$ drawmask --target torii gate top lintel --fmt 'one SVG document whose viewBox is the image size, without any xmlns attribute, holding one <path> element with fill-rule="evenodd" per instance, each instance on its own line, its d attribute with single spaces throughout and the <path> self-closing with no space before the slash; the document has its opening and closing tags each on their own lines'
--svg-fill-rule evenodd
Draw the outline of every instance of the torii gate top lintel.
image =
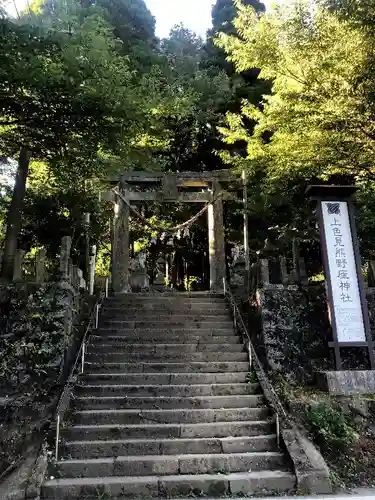
<svg viewBox="0 0 375 500">
<path fill-rule="evenodd" d="M 165 172 L 143 171 L 125 171 L 122 175 L 109 177 L 108 182 L 112 184 L 124 183 L 131 184 L 155 183 L 162 181 L 165 177 L 174 178 L 177 184 L 182 186 L 184 185 L 188 186 L 190 181 L 194 182 L 194 185 L 198 187 L 200 186 L 205 187 L 208 183 L 216 181 L 223 183 L 227 183 L 236 180 L 236 177 L 228 170 L 218 170 L 214 171 L 194 172 Z"/>
</svg>

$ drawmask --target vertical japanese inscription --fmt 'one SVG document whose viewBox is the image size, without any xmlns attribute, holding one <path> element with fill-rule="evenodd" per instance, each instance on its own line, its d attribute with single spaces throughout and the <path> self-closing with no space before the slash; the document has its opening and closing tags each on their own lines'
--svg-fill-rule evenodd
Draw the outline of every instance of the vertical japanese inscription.
<svg viewBox="0 0 375 500">
<path fill-rule="evenodd" d="M 322 207 L 324 230 L 327 248 L 328 263 L 332 293 L 332 306 L 334 310 L 338 342 L 365 342 L 366 338 L 359 289 L 352 236 L 347 202 L 321 201 Z"/>
</svg>

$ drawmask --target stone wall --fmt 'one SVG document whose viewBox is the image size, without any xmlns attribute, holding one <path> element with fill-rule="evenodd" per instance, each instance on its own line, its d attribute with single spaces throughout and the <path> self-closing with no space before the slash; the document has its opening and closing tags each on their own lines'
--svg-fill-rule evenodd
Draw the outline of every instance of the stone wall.
<svg viewBox="0 0 375 500">
<path fill-rule="evenodd" d="M 331 333 L 326 310 L 325 295 L 324 288 L 319 286 L 313 287 L 285 286 L 281 285 L 270 285 L 262 289 L 257 290 L 255 304 L 257 312 L 260 316 L 254 340 L 261 348 L 263 352 L 263 359 L 271 370 L 293 378 L 294 381 L 312 382 L 313 374 L 316 370 L 333 368 L 333 359 L 327 344 L 331 339 Z"/>
<path fill-rule="evenodd" d="M 75 358 L 85 327 L 90 309 L 89 298 L 86 293 L 80 292 L 67 281 L 42 285 L 23 283 L 1 284 L 0 289 L 0 350 L 2 354 L 0 365 L 0 412 L 2 416 L 0 424 L 0 475 L 23 458 L 27 448 L 40 446 L 40 440 L 44 439 L 45 431 L 53 420 L 56 407 L 60 394 Z"/>
<path fill-rule="evenodd" d="M 256 291 L 254 301 L 248 307 L 249 325 L 253 340 L 263 361 L 272 371 L 283 374 L 296 382 L 308 383 L 314 381 L 314 373 L 318 371 L 335 369 L 332 349 L 328 347 L 328 342 L 332 341 L 332 333 L 327 314 L 325 286 L 321 284 L 316 286 L 298 286 L 268 285 Z M 347 348 L 341 350 L 345 369 L 369 369 L 366 348 Z M 375 288 L 371 288 L 367 290 L 368 306 L 372 330 L 375 326 Z"/>
</svg>

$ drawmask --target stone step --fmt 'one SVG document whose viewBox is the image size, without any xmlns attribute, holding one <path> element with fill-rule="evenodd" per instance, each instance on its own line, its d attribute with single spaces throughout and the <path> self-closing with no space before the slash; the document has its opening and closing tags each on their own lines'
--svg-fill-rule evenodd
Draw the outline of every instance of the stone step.
<svg viewBox="0 0 375 500">
<path fill-rule="evenodd" d="M 113 351 L 115 352 L 92 353 L 88 353 L 85 359 L 90 362 L 137 362 L 153 362 L 158 363 L 178 361 L 196 362 L 213 361 L 223 362 L 224 361 L 229 362 L 231 361 L 244 362 L 248 360 L 248 354 L 245 352 L 204 352 L 194 353 L 184 352 L 152 354 L 147 352 L 143 353 L 124 353 Z"/>
<path fill-rule="evenodd" d="M 238 395 L 248 395 L 254 394 L 254 389 L 251 384 L 241 383 L 237 383 L 227 384 L 210 384 L 166 385 L 138 385 L 100 384 L 96 385 L 94 384 L 78 385 L 75 390 L 77 395 L 82 396 L 90 396 L 99 395 L 104 396 L 119 395 L 138 396 L 136 397 L 147 396 L 161 397 L 164 396 L 171 397 L 186 396 L 190 397 L 201 396 Z"/>
<path fill-rule="evenodd" d="M 106 477 L 53 479 L 45 482 L 42 489 L 43 498 L 50 498 L 56 500 L 96 500 L 105 495 L 113 500 L 127 498 L 140 498 L 145 499 L 161 497 L 167 498 L 209 495 L 216 497 L 227 497 L 232 495 L 285 494 L 293 490 L 296 486 L 296 480 L 295 475 L 285 471 L 273 470 L 224 474 L 173 475 L 160 477 L 156 476 L 131 477 L 111 476 Z"/>
<path fill-rule="evenodd" d="M 227 304 L 221 303 L 217 303 L 217 304 L 209 302 L 204 303 L 196 302 L 191 302 L 186 304 L 182 302 L 173 304 L 166 302 L 139 301 L 138 303 L 134 303 L 130 305 L 115 303 L 106 303 L 102 306 L 101 311 L 102 313 L 110 312 L 114 314 L 141 313 L 155 312 L 156 314 L 160 314 L 164 313 L 168 314 L 172 313 L 183 314 L 189 313 L 206 314 L 214 314 L 218 313 L 222 315 L 230 313 L 230 308 Z"/>
<path fill-rule="evenodd" d="M 175 334 L 162 334 L 156 335 L 152 332 L 146 335 L 141 331 L 138 335 L 130 334 L 128 336 L 120 335 L 91 335 L 89 339 L 90 343 L 94 345 L 100 345 L 108 343 L 115 345 L 127 344 L 131 342 L 134 343 L 166 343 L 183 344 L 188 343 L 211 344 L 235 344 L 242 343 L 241 338 L 233 333 L 230 335 L 221 335 L 215 336 L 211 334 L 207 335 L 195 335 L 185 334 L 181 335 Z"/>
<path fill-rule="evenodd" d="M 247 437 L 243 436 L 237 437 L 207 438 L 183 439 L 134 439 L 124 440 L 70 441 L 64 443 L 60 449 L 60 456 L 68 456 L 72 458 L 94 458 L 120 456 L 135 455 L 170 455 L 186 453 L 186 454 L 223 453 L 235 453 L 255 451 L 277 451 L 277 440 L 274 434 Z"/>
<path fill-rule="evenodd" d="M 160 398 L 150 397 L 125 397 L 121 396 L 101 397 L 79 397 L 74 399 L 74 408 L 78 410 L 98 408 L 117 409 L 192 409 L 203 408 L 201 409 L 229 408 L 253 408 L 265 405 L 265 398 L 261 395 L 250 395 L 236 396 L 223 396 L 201 397 L 190 398 L 188 397 L 164 397 Z"/>
<path fill-rule="evenodd" d="M 62 437 L 65 441 L 86 440 L 88 441 L 97 440 L 105 441 L 110 440 L 118 440 L 142 438 L 158 439 L 171 438 L 183 438 L 187 439 L 202 438 L 241 437 L 240 436 L 248 437 L 251 436 L 273 434 L 275 431 L 275 425 L 272 418 L 260 421 L 244 421 L 174 424 L 135 424 L 123 425 L 119 424 L 85 425 L 72 425 L 61 430 Z"/>
<path fill-rule="evenodd" d="M 225 372 L 226 374 L 238 372 L 248 372 L 249 368 L 249 362 L 203 362 L 181 363 L 121 363 L 93 363 L 85 362 L 85 373 L 103 373 L 120 374 L 143 373 L 147 374 L 154 373 L 178 373 L 182 375 L 184 373 L 193 373 L 197 375 L 201 373 L 216 373 Z"/>
<path fill-rule="evenodd" d="M 111 384 L 120 385 L 135 385 L 139 386 L 150 385 L 160 386 L 177 385 L 193 385 L 216 384 L 245 383 L 248 372 L 238 372 L 228 373 L 224 372 L 212 373 L 102 373 L 94 371 L 80 376 L 79 382 L 90 385 L 107 385 Z"/>
<path fill-rule="evenodd" d="M 122 456 L 91 459 L 72 459 L 56 462 L 59 472 L 62 476 L 74 478 L 81 477 L 122 476 L 146 476 L 154 474 L 160 476 L 176 474 L 193 474 L 218 473 L 227 474 L 231 472 L 246 472 L 250 470 L 281 469 L 283 465 L 284 455 L 279 452 L 249 452 L 245 453 L 232 454 L 174 455 Z"/>
<path fill-rule="evenodd" d="M 163 328 L 142 328 L 141 330 L 132 328 L 110 327 L 105 327 L 101 326 L 96 332 L 101 336 L 124 336 L 128 338 L 138 338 L 140 337 L 145 338 L 149 337 L 156 338 L 161 338 L 164 336 L 171 338 L 171 336 L 181 336 L 185 335 L 193 337 L 200 336 L 203 338 L 217 336 L 235 336 L 233 325 L 229 327 L 222 327 L 221 325 L 216 327 L 206 327 L 198 328 L 193 325 L 187 328 L 182 327 L 169 327 L 169 325 Z"/>
<path fill-rule="evenodd" d="M 74 422 L 78 425 L 105 425 L 120 424 L 127 425 L 148 424 L 155 423 L 159 424 L 182 423 L 199 423 L 222 422 L 235 421 L 266 420 L 270 415 L 269 408 L 226 408 L 224 409 L 172 409 L 152 410 L 146 409 L 142 410 L 138 409 L 95 409 L 75 411 L 73 418 Z"/>
<path fill-rule="evenodd" d="M 125 320 L 103 319 L 99 318 L 99 327 L 120 328 L 128 328 L 137 330 L 150 329 L 158 329 L 185 328 L 191 329 L 192 328 L 213 330 L 216 328 L 233 328 L 233 323 L 230 318 L 225 319 L 214 317 L 211 318 L 204 318 L 197 320 L 190 320 L 185 317 L 181 317 L 181 319 L 172 318 L 170 319 L 166 318 L 158 320 L 152 318 L 148 319 L 147 318 L 138 320 Z"/>
<path fill-rule="evenodd" d="M 227 308 L 219 307 L 215 310 L 210 309 L 190 310 L 192 309 L 179 310 L 175 308 L 167 309 L 158 309 L 152 308 L 144 310 L 145 309 L 127 308 L 102 308 L 100 311 L 100 317 L 104 319 L 141 321 L 145 320 L 166 321 L 170 320 L 183 321 L 188 320 L 194 323 L 203 320 L 211 320 L 215 321 L 219 318 L 223 322 L 230 320 L 230 312 Z"/>
<path fill-rule="evenodd" d="M 141 354 L 145 352 L 150 355 L 151 354 L 159 355 L 181 353 L 181 344 L 165 343 L 145 343 L 141 344 L 137 343 L 118 344 L 106 343 L 97 345 L 89 344 L 87 347 L 87 353 L 130 353 Z M 201 353 L 203 354 L 207 352 L 244 352 L 244 346 L 240 344 L 209 344 L 185 343 L 183 346 L 184 353 Z"/>
<path fill-rule="evenodd" d="M 146 292 L 144 293 L 136 293 L 122 294 L 111 296 L 106 299 L 106 303 L 113 303 L 117 302 L 124 303 L 130 303 L 136 301 L 144 302 L 147 301 L 182 301 L 183 303 L 187 303 L 191 301 L 197 301 L 215 303 L 225 303 L 226 301 L 223 294 L 216 294 L 206 291 L 208 292 L 173 292 L 151 293 Z"/>
</svg>

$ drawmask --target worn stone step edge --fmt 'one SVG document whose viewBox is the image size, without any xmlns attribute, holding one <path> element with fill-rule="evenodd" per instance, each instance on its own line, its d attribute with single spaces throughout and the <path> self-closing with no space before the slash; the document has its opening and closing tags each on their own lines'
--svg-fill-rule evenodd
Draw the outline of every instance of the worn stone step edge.
<svg viewBox="0 0 375 500">
<path fill-rule="evenodd" d="M 245 380 L 248 375 L 248 371 L 222 372 L 195 372 L 191 373 L 187 372 L 130 372 L 98 372 L 100 371 L 89 372 L 86 366 L 85 374 L 81 374 L 78 380 L 80 382 L 92 381 L 93 379 L 100 378 L 104 380 L 123 379 L 133 380 L 140 385 L 181 385 L 176 383 L 181 380 L 183 381 L 182 385 L 185 385 L 195 379 L 197 379 L 198 383 L 192 385 L 201 385 L 205 383 L 211 384 L 220 383 L 230 383 L 229 381 L 219 382 L 216 380 L 228 378 L 243 379 L 240 383 L 245 383 Z M 155 383 L 146 383 L 150 380 L 155 380 Z M 126 383 L 123 385 L 135 385 L 132 383 Z M 208 380 L 214 380 L 211 382 Z"/>
<path fill-rule="evenodd" d="M 158 397 L 163 395 L 172 396 L 184 395 L 189 396 L 196 396 L 243 395 L 259 394 L 259 385 L 255 384 L 256 390 L 250 385 L 245 383 L 199 384 L 154 385 L 145 385 L 107 384 L 97 384 L 92 383 L 76 385 L 76 393 L 83 392 L 92 391 L 92 394 L 105 391 L 109 393 L 120 391 L 125 394 L 129 394 L 141 396 L 144 395 L 151 395 Z"/>
<path fill-rule="evenodd" d="M 192 375 L 226 373 L 246 373 L 249 368 L 249 364 L 247 361 L 243 362 L 201 362 L 163 363 L 141 362 L 137 363 L 125 362 L 92 363 L 85 361 L 85 374 L 93 375 L 99 373 L 116 375 L 121 374 L 167 375 L 172 373 L 175 375 L 183 375 L 187 374 Z M 113 367 L 113 372 L 110 371 Z"/>
<path fill-rule="evenodd" d="M 100 384 L 89 381 L 89 383 L 81 383 L 84 382 L 81 378 L 80 381 L 76 386 L 78 388 L 98 387 L 105 388 L 107 387 L 112 388 L 116 387 L 123 390 L 130 389 L 134 392 L 135 388 L 141 389 L 158 390 L 156 389 L 164 390 L 172 388 L 184 389 L 188 389 L 211 388 L 229 388 L 234 386 L 246 390 L 246 395 L 250 395 L 255 393 L 258 394 L 260 389 L 260 385 L 255 383 L 251 384 L 245 382 L 223 383 L 193 384 L 189 384 L 183 383 L 179 384 L 173 383 L 175 384 L 105 384 L 107 383 Z M 92 374 L 94 378 L 96 374 Z M 220 397 L 220 394 L 216 395 Z"/>
<path fill-rule="evenodd" d="M 159 304 L 151 304 L 138 303 L 140 304 L 135 304 L 130 307 L 122 307 L 114 304 L 110 306 L 103 306 L 100 310 L 100 314 L 122 314 L 126 315 L 131 314 L 139 314 L 148 313 L 150 314 L 155 313 L 156 315 L 163 314 L 169 315 L 178 314 L 218 314 L 222 316 L 230 314 L 230 308 L 223 304 L 217 304 L 216 306 L 212 304 L 201 305 L 195 304 L 194 305 L 178 304 L 170 305 L 169 303 L 164 305 L 168 307 L 163 307 Z"/>
<path fill-rule="evenodd" d="M 72 477 L 79 477 L 83 475 L 88 477 L 116 475 L 145 476 L 152 474 L 162 475 L 179 474 L 197 474 L 217 472 L 246 472 L 249 468 L 259 470 L 283 467 L 284 453 L 273 452 L 255 452 L 220 454 L 208 454 L 196 455 L 192 454 L 180 455 L 154 455 L 138 456 L 140 455 L 79 459 L 70 459 L 59 461 L 55 463 L 60 473 Z"/>
<path fill-rule="evenodd" d="M 151 297 L 129 296 L 125 297 L 119 297 L 109 296 L 102 302 L 106 305 L 111 304 L 128 304 L 132 302 L 142 303 L 164 302 L 161 300 L 154 301 L 150 300 L 147 300 Z M 227 302 L 223 295 L 222 296 L 212 297 L 208 297 L 203 296 L 199 297 L 173 297 L 176 298 L 181 298 L 186 300 L 173 301 L 176 302 L 180 302 L 190 304 L 190 303 L 203 304 L 227 304 Z M 169 299 L 173 296 L 154 296 L 154 297 L 163 299 Z M 165 300 L 166 303 L 173 302 L 170 300 Z M 189 300 L 191 299 L 200 299 L 198 300 Z"/>
<path fill-rule="evenodd" d="M 149 298 L 169 299 L 173 298 L 178 299 L 186 299 L 182 302 L 213 303 L 226 303 L 226 300 L 223 294 L 209 295 L 211 294 L 192 295 L 188 296 L 186 293 L 186 296 L 174 294 L 176 295 L 168 294 L 170 295 L 162 294 L 145 294 L 143 295 L 130 293 L 122 296 L 120 295 L 110 295 L 103 301 L 105 304 L 118 303 L 116 302 L 125 303 L 129 303 L 130 301 L 149 302 Z M 189 299 L 198 299 L 196 300 L 187 300 Z"/>
<path fill-rule="evenodd" d="M 55 500 L 63 500 L 91 498 L 98 498 L 98 492 L 113 495 L 123 495 L 141 498 L 147 498 L 168 497 L 186 495 L 198 491 L 203 494 L 214 495 L 215 497 L 242 494 L 273 492 L 285 492 L 294 489 L 296 485 L 296 478 L 294 474 L 285 471 L 273 470 L 226 474 L 176 475 L 159 477 L 153 476 L 136 477 L 128 476 L 115 476 L 96 478 L 55 479 L 46 481 L 43 486 L 42 491 L 44 498 L 51 494 Z"/>
<path fill-rule="evenodd" d="M 199 345 L 223 344 L 237 344 L 241 342 L 241 338 L 233 333 L 232 335 L 222 335 L 216 336 L 210 335 L 206 336 L 198 335 L 193 336 L 185 335 L 180 336 L 176 335 L 172 336 L 167 334 L 159 337 L 154 335 L 152 337 L 140 335 L 130 337 L 126 337 L 123 335 L 118 336 L 112 335 L 92 335 L 88 338 L 91 345 L 100 345 L 109 343 L 120 344 L 130 343 L 131 344 L 142 344 L 159 342 L 161 343 L 165 343 L 165 341 L 176 344 L 183 345 L 187 342 L 192 343 L 199 343 Z M 139 342 L 143 340 L 145 342 Z"/>
<path fill-rule="evenodd" d="M 62 429 L 62 436 L 67 440 L 72 441 L 76 435 L 81 440 L 91 441 L 94 440 L 101 440 L 105 441 L 110 435 L 112 439 L 155 438 L 159 439 L 166 438 L 217 438 L 233 436 L 238 437 L 243 436 L 247 437 L 255 435 L 267 434 L 275 432 L 275 418 L 270 418 L 267 420 L 255 421 L 257 420 L 234 422 L 187 423 L 183 424 L 132 424 L 124 425 L 120 424 L 74 425 L 67 426 Z"/>
<path fill-rule="evenodd" d="M 116 336 L 122 336 L 132 334 L 136 338 L 141 335 L 145 337 L 149 336 L 156 337 L 159 335 L 163 335 L 167 336 L 172 334 L 175 335 L 191 335 L 195 337 L 201 335 L 202 337 L 207 336 L 218 336 L 222 335 L 229 336 L 235 336 L 234 328 L 232 324 L 230 327 L 199 328 L 190 326 L 189 328 L 183 327 L 176 327 L 152 328 L 144 328 L 140 329 L 130 328 L 110 328 L 101 326 L 96 330 L 92 330 L 99 333 L 99 334 L 103 332 L 103 336 L 107 335 L 107 332 L 116 332 Z"/>
<path fill-rule="evenodd" d="M 203 298 L 212 300 L 219 299 L 223 301 L 225 300 L 223 293 L 215 293 L 208 291 L 190 292 L 163 292 L 153 293 L 147 292 L 131 293 L 127 293 L 110 296 L 105 300 L 110 301 L 118 300 L 141 299 L 149 299 L 161 298 L 159 299 L 168 298 L 166 299 L 175 298 L 180 298 L 185 299 L 189 298 L 196 299 L 201 299 Z"/>
<path fill-rule="evenodd" d="M 136 409 L 104 409 L 96 408 L 85 410 L 76 410 L 72 418 L 74 422 L 84 424 L 92 424 L 96 423 L 101 424 L 113 424 L 117 423 L 121 424 L 156 423 L 164 424 L 175 423 L 202 423 L 235 421 L 262 420 L 267 418 L 270 414 L 269 408 L 265 407 L 259 407 L 257 408 L 235 408 L 213 409 L 173 409 L 151 410 L 146 409 L 142 410 Z"/>
<path fill-rule="evenodd" d="M 135 352 L 139 351 L 142 352 L 145 348 L 149 354 L 153 353 L 174 352 L 181 352 L 181 344 L 167 343 L 162 342 L 160 343 L 128 343 L 121 345 L 111 343 L 95 344 L 91 343 L 87 345 L 87 352 L 95 352 L 100 349 L 103 352 L 107 351 L 111 354 L 116 348 L 116 352 L 128 352 L 130 351 Z M 242 352 L 244 349 L 243 345 L 235 343 L 233 344 L 214 344 L 184 343 L 183 345 L 184 352 L 189 353 L 222 352 Z"/>
<path fill-rule="evenodd" d="M 226 308 L 219 307 L 215 309 L 209 308 L 204 309 L 176 308 L 172 307 L 169 309 L 154 308 L 145 309 L 129 308 L 128 309 L 115 307 L 109 308 L 100 308 L 100 317 L 113 316 L 122 316 L 129 319 L 149 317 L 154 318 L 171 318 L 178 317 L 193 319 L 202 317 L 203 319 L 208 318 L 214 318 L 218 317 L 229 318 L 230 310 Z"/>
<path fill-rule="evenodd" d="M 132 319 L 124 320 L 108 319 L 104 318 L 102 322 L 99 317 L 99 325 L 106 325 L 110 324 L 116 326 L 124 325 L 130 328 L 143 328 L 147 329 L 147 325 L 157 328 L 159 325 L 169 327 L 176 325 L 182 327 L 189 328 L 195 326 L 198 330 L 203 328 L 208 329 L 221 327 L 222 328 L 230 328 L 233 323 L 230 318 L 224 319 L 217 319 L 216 316 L 212 318 L 190 319 L 185 317 L 180 319 L 172 319 L 167 318 L 159 320 L 153 318 L 136 320 Z M 127 326 L 132 324 L 133 326 Z"/>
<path fill-rule="evenodd" d="M 166 438 L 162 439 L 137 439 L 103 440 L 77 440 L 65 441 L 60 447 L 60 456 L 70 456 L 74 458 L 83 458 L 87 455 L 90 458 L 119 455 L 123 454 L 128 455 L 165 455 L 186 453 L 190 454 L 213 453 L 232 453 L 255 450 L 260 451 L 273 451 L 277 450 L 277 438 L 276 434 L 268 434 L 264 435 L 244 436 L 233 437 L 235 436 L 216 438 L 198 438 L 182 439 L 178 438 L 170 439 Z"/>
<path fill-rule="evenodd" d="M 247 352 L 222 352 L 218 351 L 212 352 L 208 351 L 204 352 L 188 353 L 190 352 L 172 353 L 165 352 L 163 353 L 141 353 L 143 352 L 135 353 L 129 352 L 123 353 L 116 351 L 117 352 L 88 353 L 86 357 L 87 360 L 100 358 L 104 360 L 117 359 L 118 357 L 122 358 L 126 355 L 127 359 L 139 359 L 152 360 L 155 362 L 163 362 L 167 359 L 172 360 L 181 360 L 191 361 L 195 360 L 210 361 L 243 361 L 247 360 Z"/>
<path fill-rule="evenodd" d="M 73 406 L 77 409 L 83 409 L 91 406 L 108 407 L 111 405 L 121 409 L 124 404 L 129 410 L 132 405 L 136 409 L 141 409 L 145 408 L 154 409 L 189 409 L 193 408 L 210 409 L 219 409 L 227 406 L 233 408 L 242 407 L 255 408 L 260 407 L 265 405 L 265 399 L 263 395 L 245 395 L 241 396 L 235 395 L 229 396 L 208 396 L 186 397 L 171 397 L 165 396 L 159 397 L 135 396 L 131 397 L 123 396 L 87 396 L 83 397 L 75 396 L 73 400 Z M 238 404 L 238 406 L 229 406 L 234 404 Z"/>
</svg>

